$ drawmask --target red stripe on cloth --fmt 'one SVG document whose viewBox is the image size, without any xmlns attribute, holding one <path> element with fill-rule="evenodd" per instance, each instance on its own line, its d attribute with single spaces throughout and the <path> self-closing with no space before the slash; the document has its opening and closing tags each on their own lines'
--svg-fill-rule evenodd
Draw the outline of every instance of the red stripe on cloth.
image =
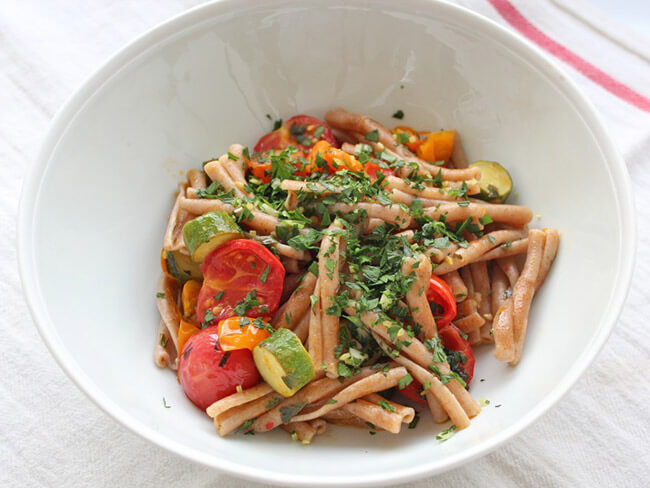
<svg viewBox="0 0 650 488">
<path fill-rule="evenodd" d="M 585 76 L 617 97 L 646 112 L 650 112 L 650 99 L 635 91 L 631 88 L 618 81 L 564 46 L 549 37 L 528 21 L 509 0 L 487 0 L 494 7 L 505 20 L 524 36 L 558 58 L 570 65 Z"/>
</svg>

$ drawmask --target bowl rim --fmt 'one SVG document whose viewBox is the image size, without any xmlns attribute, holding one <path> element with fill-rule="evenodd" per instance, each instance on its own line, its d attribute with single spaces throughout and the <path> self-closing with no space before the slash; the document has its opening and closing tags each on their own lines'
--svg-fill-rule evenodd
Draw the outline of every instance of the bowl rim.
<svg viewBox="0 0 650 488">
<path fill-rule="evenodd" d="M 42 339 L 59 365 L 77 387 L 104 412 L 139 436 L 188 460 L 217 469 L 224 473 L 253 481 L 295 486 L 376 486 L 410 481 L 444 472 L 488 453 L 529 426 L 561 399 L 590 365 L 603 346 L 617 322 L 630 287 L 636 252 L 636 221 L 632 192 L 627 169 L 595 108 L 578 87 L 549 56 L 527 40 L 490 19 L 468 9 L 442 0 L 401 0 L 400 10 L 424 10 L 433 7 L 451 18 L 473 26 L 528 62 L 552 83 L 571 103 L 595 137 L 607 161 L 615 195 L 620 226 L 621 265 L 617 277 L 617 286 L 612 294 L 609 309 L 602 320 L 600 329 L 559 383 L 542 401 L 519 420 L 489 439 L 444 460 L 398 470 L 389 474 L 336 477 L 320 480 L 308 476 L 273 472 L 243 464 L 226 463 L 216 457 L 173 441 L 132 417 L 101 391 L 60 344 L 41 295 L 33 253 L 33 225 L 42 177 L 48 166 L 49 156 L 87 101 L 116 73 L 136 57 L 160 42 L 214 17 L 230 11 L 243 11 L 253 4 L 253 0 L 214 0 L 182 12 L 149 29 L 112 55 L 102 66 L 86 79 L 54 116 L 34 162 L 27 169 L 21 195 L 17 219 L 17 260 L 24 294 L 33 319 Z M 294 3 L 290 0 L 263 0 L 264 6 L 274 5 L 280 7 Z M 372 4 L 361 0 L 347 3 L 366 7 Z M 390 4 L 385 0 L 380 0 L 373 5 Z"/>
</svg>

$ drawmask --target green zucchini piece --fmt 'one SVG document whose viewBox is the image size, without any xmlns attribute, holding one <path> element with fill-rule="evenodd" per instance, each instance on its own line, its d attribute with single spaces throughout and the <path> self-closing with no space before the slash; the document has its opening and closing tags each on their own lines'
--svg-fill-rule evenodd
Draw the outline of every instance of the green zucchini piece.
<svg viewBox="0 0 650 488">
<path fill-rule="evenodd" d="M 200 264 L 195 263 L 189 256 L 178 251 L 163 251 L 163 255 L 166 262 L 167 272 L 182 283 L 183 283 L 192 279 L 199 281 L 203 281 L 203 277 Z"/>
<path fill-rule="evenodd" d="M 186 223 L 183 228 L 183 236 L 184 242 L 192 257 L 192 260 L 197 263 L 202 263 L 210 252 L 227 241 L 244 237 L 243 232 L 231 216 L 224 212 L 214 211 L 200 216 Z"/>
<path fill-rule="evenodd" d="M 472 167 L 479 167 L 481 171 L 481 176 L 479 181 L 480 193 L 478 197 L 483 200 L 494 203 L 504 203 L 513 189 L 513 182 L 507 170 L 497 162 L 480 160 L 471 164 Z"/>
<path fill-rule="evenodd" d="M 280 328 L 269 337 L 257 345 L 253 350 L 253 357 L 257 368 L 264 380 L 277 392 L 285 397 L 291 397 L 314 378 L 315 370 L 311 357 L 296 334 L 288 329 Z"/>
</svg>

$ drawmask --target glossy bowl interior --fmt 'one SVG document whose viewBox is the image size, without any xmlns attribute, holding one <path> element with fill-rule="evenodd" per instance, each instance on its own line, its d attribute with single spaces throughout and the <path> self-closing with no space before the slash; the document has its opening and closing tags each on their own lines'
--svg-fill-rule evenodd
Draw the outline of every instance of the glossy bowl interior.
<svg viewBox="0 0 650 488">
<path fill-rule="evenodd" d="M 492 23 L 458 7 L 426 0 L 384 1 L 223 1 L 197 8 L 149 32 L 116 55 L 79 90 L 59 114 L 26 181 L 19 220 L 19 259 L 26 295 L 43 338 L 66 372 L 99 406 L 138 434 L 187 458 L 247 478 L 285 484 L 356 486 L 403 481 L 442 471 L 484 453 L 521 430 L 551 406 L 572 385 L 602 346 L 620 311 L 629 282 L 634 252 L 633 214 L 625 169 L 592 109 L 569 81 L 535 50 Z M 308 447 L 289 441 L 286 433 L 218 438 L 209 419 L 186 400 L 172 372 L 156 369 L 151 355 L 157 321 L 155 290 L 162 237 L 176 184 L 185 170 L 224 152 L 231 142 L 251 145 L 271 126 L 266 114 L 278 118 L 306 112 L 321 117 L 328 108 L 339 106 L 365 113 L 391 126 L 398 123 L 390 117 L 398 108 L 406 112 L 404 123 L 418 127 L 459 129 L 470 158 L 501 161 L 510 171 L 516 184 L 515 202 L 529 204 L 539 215 L 535 224 L 559 227 L 563 236 L 557 263 L 533 305 L 524 356 L 516 369 L 495 362 L 488 348 L 479 351 L 473 394 L 492 402 L 470 427 L 443 444 L 434 438 L 443 427 L 432 425 L 425 412 L 419 427 L 396 435 L 335 428 Z"/>
</svg>

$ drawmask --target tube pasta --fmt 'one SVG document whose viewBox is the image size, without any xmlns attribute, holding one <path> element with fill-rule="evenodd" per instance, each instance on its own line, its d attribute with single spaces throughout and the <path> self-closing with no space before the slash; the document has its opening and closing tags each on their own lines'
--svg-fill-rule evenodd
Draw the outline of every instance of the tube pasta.
<svg viewBox="0 0 650 488">
<path fill-rule="evenodd" d="M 424 256 L 420 254 L 417 258 L 405 257 L 402 262 L 402 274 L 407 275 L 414 274 L 416 279 L 407 293 L 406 298 L 412 316 L 416 324 L 421 325 L 423 334 L 426 339 L 430 339 L 437 336 L 437 326 L 426 296 L 426 291 L 428 288 L 432 272 L 431 261 Z"/>
<path fill-rule="evenodd" d="M 172 339 L 167 326 L 163 320 L 161 319 L 156 336 L 156 341 L 154 347 L 154 363 L 160 368 L 167 368 L 176 369 L 176 347 Z"/>
<path fill-rule="evenodd" d="M 484 254 L 477 259 L 477 261 L 490 261 L 490 260 L 513 256 L 525 253 L 528 247 L 528 239 L 526 236 L 525 238 L 512 241 L 507 241 Z"/>
<path fill-rule="evenodd" d="M 274 391 L 267 383 L 262 382 L 256 386 L 234 393 L 215 402 L 206 409 L 206 412 L 212 419 L 227 411 L 233 408 L 240 406 L 258 399 Z"/>
<path fill-rule="evenodd" d="M 475 261 L 481 256 L 501 243 L 518 238 L 522 236 L 522 231 L 512 230 L 502 230 L 489 233 L 475 240 L 470 242 L 466 248 L 460 248 L 451 256 L 449 261 L 444 262 L 434 269 L 434 273 L 438 275 L 445 274 L 471 263 Z"/>
<path fill-rule="evenodd" d="M 462 302 L 467 298 L 468 292 L 467 288 L 460 275 L 457 270 L 455 270 L 441 276 L 442 279 L 448 284 L 452 291 L 454 295 L 456 302 Z"/>
<path fill-rule="evenodd" d="M 370 401 L 368 396 L 361 398 L 342 407 L 346 411 L 372 424 L 376 427 L 387 431 L 394 434 L 398 434 L 401 429 L 402 423 L 406 422 L 405 418 L 410 415 L 411 421 L 414 417 L 414 409 L 407 407 L 402 407 L 411 411 L 405 415 L 396 411 L 392 412 L 383 407 L 376 401 Z M 382 401 L 395 411 L 395 404 L 380 397 L 380 401 Z"/>
<path fill-rule="evenodd" d="M 387 389 L 397 385 L 398 381 L 408 373 L 404 367 L 398 367 L 385 372 L 376 373 L 360 380 L 345 388 L 331 398 L 332 402 L 328 402 L 324 405 L 310 413 L 302 414 L 293 417 L 293 421 L 303 421 L 315 419 L 332 410 L 334 410 L 366 395 Z"/>
<path fill-rule="evenodd" d="M 282 399 L 282 396 L 274 392 L 271 392 L 252 401 L 230 409 L 214 417 L 214 423 L 220 436 L 225 436 L 244 424 L 248 420 L 255 418 L 269 410 Z"/>
<path fill-rule="evenodd" d="M 206 177 L 204 172 L 194 168 L 187 171 L 187 176 L 190 187 L 187 189 L 191 188 L 195 190 L 207 187 L 207 182 Z"/>
<path fill-rule="evenodd" d="M 297 412 L 302 408 L 307 405 L 313 404 L 325 398 L 332 397 L 345 388 L 362 379 L 374 374 L 374 371 L 369 368 L 363 368 L 358 374 L 342 380 L 322 377 L 322 371 L 319 376 L 292 397 L 283 400 L 267 412 L 255 420 L 252 425 L 253 431 L 257 433 L 264 432 L 272 429 L 283 423 L 282 412 L 291 412 Z M 290 420 L 295 421 L 292 417 Z"/>
<path fill-rule="evenodd" d="M 339 281 L 341 262 L 341 248 L 345 246 L 340 234 L 343 229 L 342 225 L 337 219 L 328 229 L 322 241 L 318 258 L 320 303 L 321 316 L 323 360 L 327 376 L 333 378 L 338 377 L 337 366 L 338 362 L 335 357 L 335 349 L 338 344 L 339 328 L 339 316 L 330 314 L 326 311 L 334 305 L 339 286 Z"/>
<path fill-rule="evenodd" d="M 307 315 L 310 305 L 310 297 L 313 293 L 315 288 L 317 279 L 314 274 L 307 272 L 302 281 L 284 304 L 275 314 L 271 322 L 275 328 L 286 328 L 293 329 L 299 323 L 303 316 Z"/>
<path fill-rule="evenodd" d="M 204 170 L 212 181 L 218 182 L 226 192 L 233 192 L 235 196 L 240 198 L 245 196 L 244 192 L 235 183 L 231 176 L 225 168 L 224 165 L 228 155 L 225 155 L 216 160 L 211 161 L 204 165 Z"/>
<path fill-rule="evenodd" d="M 179 289 L 178 282 L 161 273 L 157 286 L 157 297 L 156 302 L 161 318 L 165 325 L 173 342 L 174 348 L 177 348 L 177 338 L 181 317 L 177 303 L 179 294 Z"/>
</svg>

